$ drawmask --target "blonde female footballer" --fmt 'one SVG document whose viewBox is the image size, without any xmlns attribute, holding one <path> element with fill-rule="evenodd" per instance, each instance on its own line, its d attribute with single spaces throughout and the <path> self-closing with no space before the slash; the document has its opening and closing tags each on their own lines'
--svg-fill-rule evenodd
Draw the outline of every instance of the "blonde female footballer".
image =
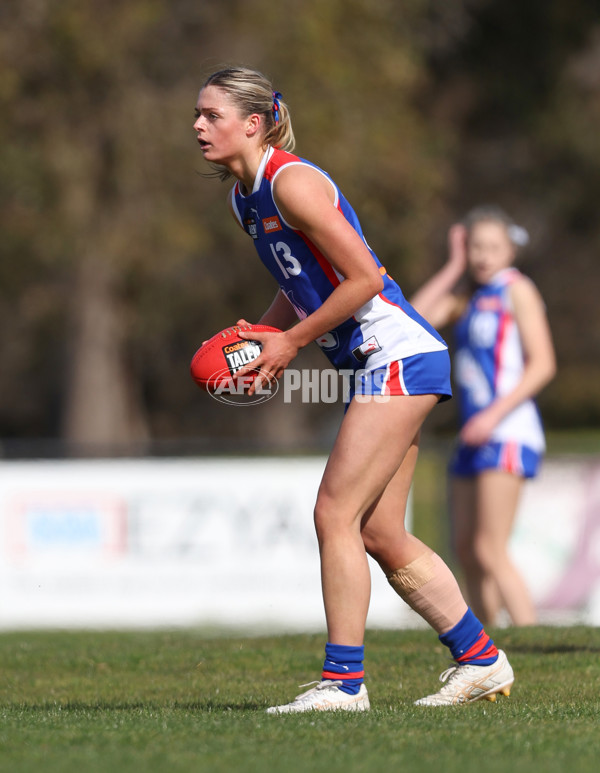
<svg viewBox="0 0 600 773">
<path fill-rule="evenodd" d="M 229 203 L 235 220 L 251 238 L 259 256 L 278 284 L 277 294 L 259 322 L 282 329 L 282 333 L 251 333 L 246 336 L 261 342 L 264 348 L 252 367 L 260 367 L 263 379 L 278 378 L 303 346 L 318 340 L 333 366 L 353 372 L 349 402 L 319 488 L 314 514 L 320 554 L 322 587 L 328 635 L 321 681 L 289 703 L 267 709 L 276 714 L 317 710 L 367 711 L 370 704 L 364 680 L 364 635 L 370 596 L 369 554 L 378 562 L 395 591 L 432 626 L 455 660 L 439 692 L 416 701 L 420 705 L 435 706 L 467 702 L 508 692 L 515 677 L 504 653 L 497 649 L 463 598 L 455 578 L 440 557 L 404 529 L 404 512 L 417 456 L 420 427 L 437 402 L 450 396 L 448 350 L 438 333 L 410 306 L 367 244 L 356 215 L 332 179 L 313 164 L 293 154 L 294 138 L 289 110 L 281 95 L 261 73 L 247 68 L 228 68 L 211 74 L 199 91 L 194 128 L 204 159 L 219 170 L 222 178 L 234 178 Z"/>
</svg>

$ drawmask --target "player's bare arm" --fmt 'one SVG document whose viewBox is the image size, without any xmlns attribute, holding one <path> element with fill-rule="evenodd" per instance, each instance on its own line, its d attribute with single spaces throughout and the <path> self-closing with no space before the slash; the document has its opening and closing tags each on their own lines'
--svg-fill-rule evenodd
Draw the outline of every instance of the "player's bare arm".
<svg viewBox="0 0 600 773">
<path fill-rule="evenodd" d="M 442 327 L 456 321 L 464 311 L 467 301 L 463 294 L 457 293 L 455 288 L 467 270 L 467 261 L 466 228 L 461 224 L 456 224 L 450 228 L 448 236 L 448 258 L 443 267 L 420 288 L 410 299 L 411 305 L 436 328 Z"/>
<path fill-rule="evenodd" d="M 259 318 L 259 323 L 272 326 L 282 330 L 286 330 L 297 321 L 298 317 L 293 307 L 284 292 L 279 290 L 276 294 L 271 304 L 265 313 Z"/>
<path fill-rule="evenodd" d="M 262 353 L 255 365 L 278 378 L 300 349 L 352 316 L 354 312 L 376 295 L 383 287 L 383 281 L 376 264 L 364 242 L 334 205 L 334 192 L 330 183 L 316 170 L 299 166 L 291 166 L 279 172 L 274 189 L 274 197 L 279 210 L 288 224 L 301 231 L 322 253 L 344 279 L 320 308 L 292 328 L 281 334 L 263 334 L 255 336 L 263 345 Z"/>
<path fill-rule="evenodd" d="M 286 221 L 293 227 L 301 231 L 319 250 L 344 279 L 319 309 L 297 325 L 287 334 L 300 348 L 341 323 L 382 290 L 383 281 L 376 264 L 364 241 L 351 226 L 335 206 L 333 188 L 328 180 L 316 170 L 302 166 L 290 166 L 282 171 L 275 182 L 274 195 L 277 205 Z"/>
</svg>

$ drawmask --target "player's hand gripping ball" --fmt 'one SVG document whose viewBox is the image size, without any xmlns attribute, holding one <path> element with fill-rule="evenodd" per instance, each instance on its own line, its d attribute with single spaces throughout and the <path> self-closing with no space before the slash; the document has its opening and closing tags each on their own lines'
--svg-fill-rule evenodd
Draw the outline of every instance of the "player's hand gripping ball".
<svg viewBox="0 0 600 773">
<path fill-rule="evenodd" d="M 253 362 L 260 354 L 263 346 L 257 341 L 240 338 L 238 334 L 242 329 L 247 333 L 253 330 L 260 332 L 282 332 L 278 329 L 267 325 L 256 324 L 242 327 L 237 325 L 221 331 L 205 342 L 197 351 L 191 360 L 191 375 L 195 382 L 205 391 L 214 392 L 225 383 L 230 382 L 239 370 Z"/>
</svg>

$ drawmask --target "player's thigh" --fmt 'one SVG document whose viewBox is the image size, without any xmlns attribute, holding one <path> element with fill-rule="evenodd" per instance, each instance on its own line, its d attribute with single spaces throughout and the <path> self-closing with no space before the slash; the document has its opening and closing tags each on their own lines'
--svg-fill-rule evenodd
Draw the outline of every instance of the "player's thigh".
<svg viewBox="0 0 600 773">
<path fill-rule="evenodd" d="M 319 500 L 355 517 L 360 516 L 375 502 L 400 467 L 426 416 L 438 400 L 432 395 L 393 396 L 384 401 L 352 401 L 344 418 L 328 461 L 319 492 Z"/>
<path fill-rule="evenodd" d="M 477 476 L 477 531 L 486 539 L 500 544 L 508 542 L 513 527 L 523 484 L 523 478 L 516 474 L 497 469 L 490 469 L 482 472 Z"/>
<path fill-rule="evenodd" d="M 477 519 L 477 476 L 451 476 L 449 487 L 451 533 L 453 546 L 456 552 L 461 556 L 471 548 Z"/>
</svg>

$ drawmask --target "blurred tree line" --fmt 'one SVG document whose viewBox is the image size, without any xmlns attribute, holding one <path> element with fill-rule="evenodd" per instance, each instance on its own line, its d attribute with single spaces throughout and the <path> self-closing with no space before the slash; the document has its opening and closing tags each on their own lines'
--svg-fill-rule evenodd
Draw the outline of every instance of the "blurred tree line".
<svg viewBox="0 0 600 773">
<path fill-rule="evenodd" d="M 538 284 L 548 305 L 561 373 L 540 399 L 547 425 L 556 427 L 600 425 L 600 329 L 598 309 L 600 226 L 600 9 L 596 0 L 532 0 L 517 4 L 493 0 L 132 0 L 12 0 L 0 6 L 0 228 L 0 434 L 7 452 L 35 439 L 57 439 L 74 452 L 145 450 L 160 442 L 179 451 L 187 442 L 216 449 L 246 446 L 248 437 L 283 446 L 313 446 L 328 438 L 340 416 L 341 406 L 286 404 L 280 399 L 245 410 L 223 406 L 198 391 L 188 376 L 189 360 L 203 339 L 240 318 L 257 319 L 277 289 L 224 207 L 227 187 L 208 176 L 191 127 L 197 92 L 206 75 L 226 64 L 249 64 L 271 76 L 291 106 L 298 152 L 331 172 L 360 215 L 369 242 L 408 295 L 443 263 L 447 228 L 475 204 L 493 202 L 504 206 L 532 235 L 521 266 Z M 300 353 L 297 366 L 316 368 L 327 363 L 315 345 Z M 454 421 L 451 408 L 440 411 L 432 426 L 445 429 Z"/>
</svg>

